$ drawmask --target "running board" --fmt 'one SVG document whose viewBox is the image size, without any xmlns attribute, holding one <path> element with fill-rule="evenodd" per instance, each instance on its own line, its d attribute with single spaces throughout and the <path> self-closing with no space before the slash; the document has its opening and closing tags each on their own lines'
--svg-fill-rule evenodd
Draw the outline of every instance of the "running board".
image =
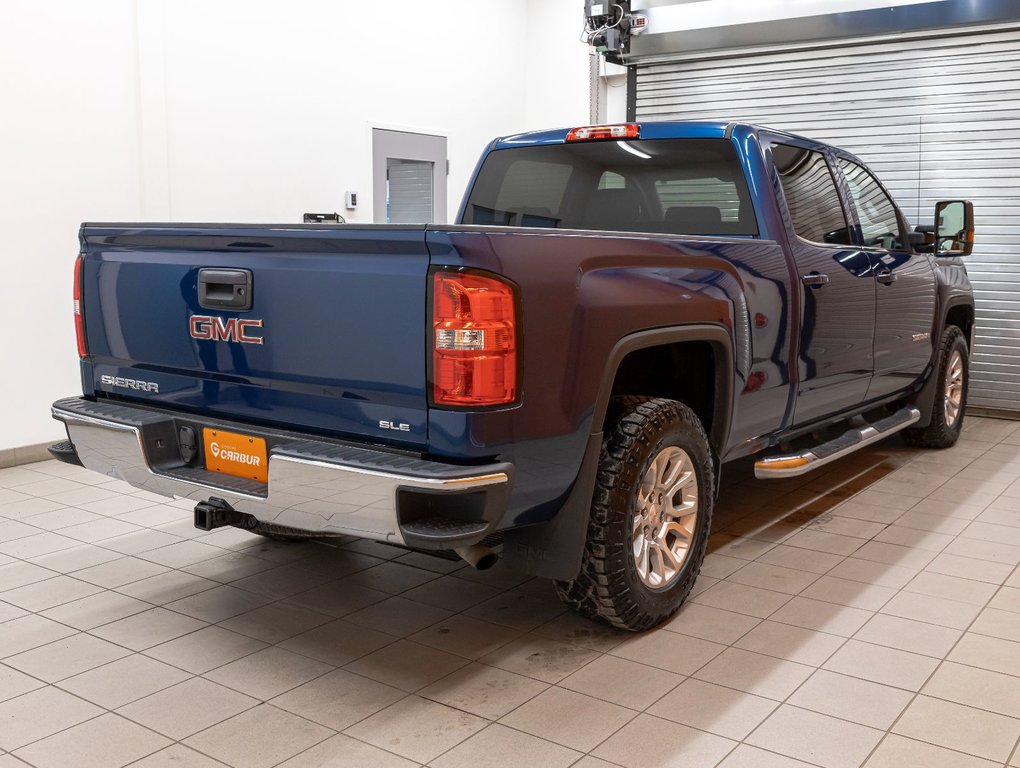
<svg viewBox="0 0 1020 768">
<path fill-rule="evenodd" d="M 762 458 L 755 463 L 755 476 L 759 479 L 774 479 L 792 477 L 801 475 L 837 460 L 857 450 L 887 437 L 916 423 L 920 418 L 920 411 L 912 407 L 905 407 L 893 414 L 870 425 L 852 429 L 835 439 L 801 452 Z"/>
</svg>

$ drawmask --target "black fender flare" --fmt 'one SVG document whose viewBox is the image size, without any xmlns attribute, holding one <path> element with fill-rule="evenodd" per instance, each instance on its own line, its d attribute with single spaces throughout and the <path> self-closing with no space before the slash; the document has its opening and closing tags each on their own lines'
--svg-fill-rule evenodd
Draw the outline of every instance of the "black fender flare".
<svg viewBox="0 0 1020 768">
<path fill-rule="evenodd" d="M 972 316 L 976 314 L 975 304 L 972 296 L 962 295 L 957 295 L 949 299 L 946 304 L 941 313 L 941 322 L 939 330 L 939 338 L 946 327 L 949 313 L 955 308 L 963 306 L 967 307 L 971 310 Z M 976 330 L 976 316 L 971 329 L 971 333 L 967 340 L 968 350 L 972 352 L 973 348 L 974 334 Z"/>
<path fill-rule="evenodd" d="M 676 343 L 697 341 L 710 343 L 715 353 L 715 374 L 716 396 L 714 400 L 713 422 L 709 437 L 714 450 L 721 453 L 728 438 L 733 408 L 733 391 L 735 378 L 732 333 L 724 326 L 713 324 L 694 324 L 643 330 L 626 336 L 615 345 L 610 353 L 600 384 L 593 414 L 592 433 L 601 432 L 611 397 L 613 385 L 622 362 L 631 353 L 641 349 L 670 345 Z"/>
<path fill-rule="evenodd" d="M 627 335 L 615 344 L 608 357 L 594 405 L 591 430 L 578 474 L 555 517 L 547 523 L 509 531 L 505 535 L 503 556 L 511 568 L 540 577 L 561 580 L 572 580 L 580 570 L 603 438 L 603 426 L 619 366 L 628 354 L 641 349 L 691 341 L 708 342 L 715 353 L 716 392 L 712 429 L 709 436 L 718 472 L 718 456 L 723 453 L 728 438 L 733 408 L 734 368 L 732 335 L 724 326 L 713 324 L 692 324 L 643 330 Z"/>
</svg>

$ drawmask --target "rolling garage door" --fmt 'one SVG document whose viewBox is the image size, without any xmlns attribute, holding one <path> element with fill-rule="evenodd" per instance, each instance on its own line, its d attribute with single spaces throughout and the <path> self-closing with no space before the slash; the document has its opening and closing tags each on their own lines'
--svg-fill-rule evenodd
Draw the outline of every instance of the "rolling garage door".
<svg viewBox="0 0 1020 768">
<path fill-rule="evenodd" d="M 967 264 L 976 295 L 978 329 L 970 393 L 971 405 L 1020 412 L 1020 29 L 953 35 L 882 42 L 830 43 L 806 50 L 780 50 L 726 57 L 720 53 L 637 66 L 636 115 L 638 119 L 742 119 L 836 144 L 864 158 L 889 188 L 911 223 L 931 223 L 935 201 L 961 197 L 975 201 L 977 244 Z"/>
</svg>

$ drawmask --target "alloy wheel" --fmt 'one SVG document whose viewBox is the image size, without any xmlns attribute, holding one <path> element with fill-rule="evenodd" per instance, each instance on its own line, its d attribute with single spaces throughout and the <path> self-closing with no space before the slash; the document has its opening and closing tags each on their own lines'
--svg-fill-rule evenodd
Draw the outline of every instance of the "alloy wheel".
<svg viewBox="0 0 1020 768">
<path fill-rule="evenodd" d="M 954 350 L 951 355 L 946 368 L 944 384 L 944 413 L 946 426 L 953 428 L 959 417 L 963 402 L 964 388 L 964 369 L 963 358 L 959 350 Z"/>
<path fill-rule="evenodd" d="M 697 475 L 691 457 L 682 448 L 670 446 L 661 450 L 652 461 L 641 481 L 633 517 L 632 538 L 632 551 L 638 576 L 646 586 L 658 590 L 668 588 L 678 577 L 694 541 L 699 505 Z"/>
</svg>

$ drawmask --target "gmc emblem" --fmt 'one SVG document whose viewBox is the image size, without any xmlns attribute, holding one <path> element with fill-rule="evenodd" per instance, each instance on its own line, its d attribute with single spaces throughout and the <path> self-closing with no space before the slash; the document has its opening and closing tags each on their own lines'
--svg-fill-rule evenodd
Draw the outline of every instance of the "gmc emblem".
<svg viewBox="0 0 1020 768">
<path fill-rule="evenodd" d="M 263 328 L 263 320 L 257 320 L 234 318 L 227 319 L 220 317 L 195 315 L 190 318 L 190 334 L 192 338 L 203 340 L 226 341 L 260 345 L 264 343 L 262 336 L 252 335 L 254 329 Z"/>
</svg>

